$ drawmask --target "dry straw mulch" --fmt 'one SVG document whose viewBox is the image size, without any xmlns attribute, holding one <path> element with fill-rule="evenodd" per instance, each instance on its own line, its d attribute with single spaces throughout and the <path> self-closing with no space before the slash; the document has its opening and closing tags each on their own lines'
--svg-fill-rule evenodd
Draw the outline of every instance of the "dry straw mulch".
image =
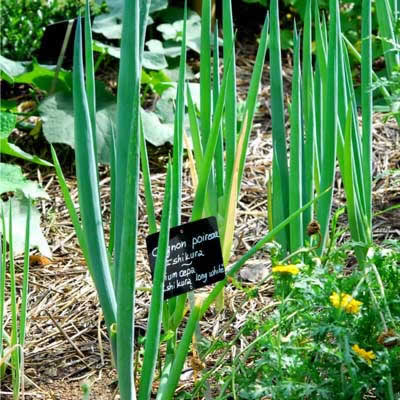
<svg viewBox="0 0 400 400">
<path fill-rule="evenodd" d="M 48 170 L 41 174 L 31 165 L 25 165 L 31 172 L 31 177 L 39 179 L 50 195 L 51 201 L 40 203 L 45 234 L 49 241 L 53 254 L 50 264 L 37 262 L 30 268 L 29 311 L 25 352 L 25 399 L 57 399 L 62 400 L 77 399 L 81 397 L 80 385 L 83 381 L 92 383 L 92 399 L 112 399 L 116 388 L 116 375 L 111 366 L 110 349 L 102 316 L 95 291 L 80 251 L 54 172 Z M 269 100 L 268 69 L 266 64 L 260 94 L 259 105 L 249 146 L 245 174 L 239 198 L 232 263 L 249 249 L 267 232 L 267 199 L 266 189 L 272 158 Z M 374 124 L 374 203 L 376 210 L 381 210 L 400 202 L 400 174 L 387 174 L 388 170 L 400 169 L 400 130 L 394 122 L 382 123 L 378 117 Z M 267 281 L 260 288 L 257 297 L 247 300 L 243 292 L 230 285 L 226 288 L 225 310 L 218 315 L 212 308 L 200 323 L 202 333 L 207 339 L 219 338 L 225 341 L 231 340 L 242 326 L 248 315 L 272 304 L 273 282 Z M 151 287 L 150 275 L 145 246 L 147 227 L 143 190 L 141 190 L 139 206 L 139 219 L 138 287 Z M 237 49 L 239 96 L 244 99 L 253 67 L 255 55 L 254 41 L 244 42 Z M 152 181 L 156 210 L 159 217 L 162 205 L 165 174 L 163 168 L 166 158 L 166 149 L 153 149 L 151 153 Z M 389 238 L 400 238 L 400 210 L 378 215 L 374 220 L 374 238 L 379 241 Z M 148 292 L 139 290 L 136 305 L 137 334 L 143 334 L 146 326 L 150 297 Z M 186 223 L 190 218 L 193 196 L 192 184 L 188 164 L 185 163 L 182 220 Z M 101 167 L 101 196 L 106 232 L 108 228 L 110 196 L 108 167 Z M 74 201 L 78 203 L 77 189 L 72 164 L 70 168 L 65 160 L 64 165 L 68 182 Z M 231 359 L 251 339 L 242 337 L 235 342 L 229 353 L 225 354 L 224 362 L 229 363 Z M 188 361 L 180 387 L 190 391 L 193 383 L 193 374 Z M 269 268 L 268 254 L 260 252 L 253 261 L 253 265 Z M 341 207 L 345 201 L 339 178 L 333 208 Z M 210 368 L 216 361 L 218 354 L 211 354 L 204 360 L 205 368 Z M 290 86 L 290 65 L 285 70 L 285 90 Z M 2 382 L 2 392 L 10 391 L 9 382 Z M 18 283 L 22 283 L 22 269 L 18 268 Z M 18 264 L 20 268 L 23 260 L 18 258 Z"/>
</svg>

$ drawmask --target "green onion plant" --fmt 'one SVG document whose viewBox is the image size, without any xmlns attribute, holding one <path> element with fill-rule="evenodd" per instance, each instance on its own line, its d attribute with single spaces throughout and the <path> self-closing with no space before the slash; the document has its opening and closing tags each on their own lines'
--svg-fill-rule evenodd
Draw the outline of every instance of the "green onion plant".
<svg viewBox="0 0 400 400">
<path fill-rule="evenodd" d="M 306 244 L 306 228 L 313 218 L 320 223 L 322 239 L 318 252 L 323 255 L 328 240 L 333 191 L 338 163 L 343 180 L 346 197 L 350 231 L 354 241 L 363 243 L 364 249 L 359 248 L 358 256 L 361 263 L 366 249 L 371 243 L 372 205 L 372 150 L 372 64 L 371 41 L 371 0 L 364 0 L 362 10 L 361 104 L 362 128 L 358 124 L 358 113 L 347 47 L 341 32 L 338 0 L 330 0 L 330 11 L 328 24 L 320 14 L 317 1 L 308 0 L 305 11 L 303 38 L 294 28 L 294 66 L 292 84 L 292 101 L 290 105 L 290 163 L 287 162 L 286 132 L 284 122 L 284 108 L 282 90 L 282 72 L 280 61 L 278 0 L 272 0 L 271 5 L 271 36 L 270 45 L 273 148 L 274 152 L 272 178 L 272 225 L 282 220 L 320 192 L 329 188 L 329 194 L 302 215 L 277 237 L 285 252 L 293 252 Z M 315 41 L 315 62 L 312 64 L 312 45 Z"/>
<path fill-rule="evenodd" d="M 198 182 L 193 194 L 194 199 L 192 221 L 212 215 L 217 217 L 225 266 L 228 267 L 233 242 L 236 206 L 245 164 L 246 154 L 267 47 L 269 22 L 267 16 L 263 28 L 246 104 L 245 115 L 239 131 L 236 120 L 237 110 L 234 35 L 230 0 L 223 0 L 223 30 L 224 34 L 223 75 L 219 78 L 217 36 L 211 32 L 210 0 L 203 1 L 201 34 L 200 87 L 201 96 L 200 109 L 195 107 L 185 75 L 186 57 L 186 22 L 184 23 L 176 100 L 173 149 L 172 158 L 168 164 L 157 257 L 153 280 L 151 301 L 142 366 L 139 373 L 140 381 L 135 383 L 134 359 L 135 285 L 138 220 L 139 162 L 142 167 L 150 234 L 157 230 L 148 159 L 139 114 L 141 66 L 149 1 L 125 1 L 124 8 L 117 104 L 116 129 L 111 134 L 111 212 L 110 239 L 107 245 L 101 215 L 94 115 L 95 103 L 93 67 L 89 7 L 87 3 L 83 37 L 81 22 L 77 25 L 74 53 L 73 86 L 75 125 L 75 149 L 80 211 L 80 219 L 74 207 L 54 149 L 52 153 L 57 175 L 84 255 L 96 288 L 110 339 L 114 363 L 118 373 L 121 400 L 150 399 L 154 394 L 158 400 L 165 400 L 173 398 L 198 322 L 213 302 L 223 300 L 223 290 L 228 281 L 251 256 L 310 207 L 314 200 L 310 199 L 281 221 L 235 264 L 227 272 L 227 278 L 215 285 L 206 298 L 201 301 L 192 294 L 180 296 L 163 301 L 169 228 L 181 224 L 182 174 L 185 135 L 192 137 L 195 164 L 193 173 Z M 165 334 L 166 354 L 159 361 L 161 325 Z M 190 132 L 184 132 L 184 115 L 187 105 L 190 122 Z M 154 385 L 156 365 L 160 366 L 159 383 L 156 391 Z M 82 52 L 84 36 L 85 57 Z M 316 200 L 327 193 L 322 191 Z M 185 323 L 184 318 L 189 308 L 189 313 Z M 213 69 L 211 63 L 213 53 Z"/>
<path fill-rule="evenodd" d="M 25 341 L 28 298 L 29 262 L 31 199 L 26 200 L 27 209 L 27 213 L 25 235 L 24 258 L 22 288 L 19 299 L 18 297 L 16 279 L 16 272 L 13 249 L 12 210 L 12 198 L 8 202 L 8 226 L 6 230 L 6 217 L 4 208 L 1 210 L 0 217 L 2 228 L 2 234 L 0 246 L 0 354 L 0 383 L 4 379 L 8 368 L 11 372 L 11 378 L 13 393 L 13 399 L 18 400 L 20 395 L 24 396 L 24 357 L 23 350 Z M 6 291 L 7 263 L 9 274 L 9 292 Z M 10 321 L 10 326 L 7 333 L 7 321 Z M 10 305 L 10 310 L 5 309 L 8 302 Z M 7 258 L 7 242 L 9 243 Z"/>
<path fill-rule="evenodd" d="M 372 296 L 371 282 L 375 280 L 380 288 L 380 299 L 385 306 L 382 315 L 382 330 L 387 330 L 387 324 L 393 324 L 379 272 L 371 260 L 373 251 L 372 232 L 372 122 L 373 81 L 371 29 L 371 0 L 362 0 L 361 29 L 362 38 L 361 55 L 361 110 L 362 128 L 359 123 L 359 116 L 349 58 L 347 43 L 341 32 L 338 0 L 330 0 L 330 12 L 328 25 L 320 15 L 317 2 L 313 0 L 308 0 L 306 5 L 303 37 L 302 62 L 300 62 L 300 36 L 294 28 L 294 65 L 292 85 L 292 103 L 290 109 L 290 166 L 286 160 L 286 135 L 284 127 L 279 41 L 278 1 L 273 0 L 271 4 L 271 43 L 270 48 L 272 84 L 271 90 L 272 102 L 278 114 L 272 113 L 274 150 L 272 181 L 272 221 L 274 225 L 321 191 L 328 190 L 329 194 L 318 201 L 315 206 L 293 220 L 277 237 L 285 252 L 292 253 L 306 244 L 304 232 L 313 217 L 319 221 L 322 239 L 318 250 L 320 255 L 329 254 L 332 243 L 327 246 L 333 193 L 337 163 L 343 180 L 349 229 L 355 248 L 355 253 L 361 269 L 365 272 L 368 289 Z M 315 39 L 315 64 L 311 63 L 311 41 Z M 314 31 L 312 35 L 312 15 L 314 11 Z M 379 309 L 377 302 L 374 308 Z"/>
</svg>

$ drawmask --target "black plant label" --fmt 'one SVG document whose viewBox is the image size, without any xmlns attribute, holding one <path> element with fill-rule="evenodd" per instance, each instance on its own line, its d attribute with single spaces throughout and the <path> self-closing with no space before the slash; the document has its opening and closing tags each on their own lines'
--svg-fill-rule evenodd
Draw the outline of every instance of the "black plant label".
<svg viewBox="0 0 400 400">
<path fill-rule="evenodd" d="M 164 299 L 168 299 L 175 296 L 221 281 L 225 278 L 225 272 L 218 229 L 217 222 L 215 217 L 210 217 L 171 228 L 168 247 L 166 273 L 164 284 Z M 159 233 L 149 235 L 146 239 L 152 277 L 154 274 L 154 270 L 156 262 Z"/>
</svg>

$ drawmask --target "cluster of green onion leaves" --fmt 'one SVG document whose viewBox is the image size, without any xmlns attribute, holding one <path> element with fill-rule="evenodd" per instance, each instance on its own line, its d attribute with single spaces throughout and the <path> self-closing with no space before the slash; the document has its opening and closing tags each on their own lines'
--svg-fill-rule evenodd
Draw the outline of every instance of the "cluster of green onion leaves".
<svg viewBox="0 0 400 400">
<path fill-rule="evenodd" d="M 322 239 L 318 254 L 323 254 L 327 244 L 337 161 L 339 165 L 347 201 L 347 211 L 352 239 L 364 244 L 358 248 L 359 261 L 363 259 L 372 240 L 371 231 L 372 212 L 371 189 L 372 178 L 371 174 L 372 92 L 371 10 L 371 0 L 364 0 L 362 6 L 361 103 L 362 128 L 359 127 L 356 99 L 346 42 L 341 32 L 338 0 L 330 0 L 329 24 L 320 14 L 317 1 L 307 0 L 302 38 L 294 28 L 294 49 L 292 89 L 292 102 L 290 106 L 290 161 L 288 166 L 284 114 L 281 58 L 279 40 L 279 13 L 277 1 L 271 1 L 271 37 L 270 44 L 273 148 L 274 152 L 272 180 L 271 222 L 274 226 L 319 193 L 329 188 L 329 194 L 301 215 L 276 237 L 285 251 L 292 252 L 305 245 L 306 229 L 313 217 L 320 223 Z M 315 41 L 315 64 L 312 63 L 312 45 Z M 311 29 L 314 20 L 315 30 Z"/>
<path fill-rule="evenodd" d="M 0 219 L 2 226 L 2 235 L 0 245 L 0 383 L 4 378 L 9 367 L 11 371 L 13 394 L 13 399 L 16 400 L 20 398 L 20 394 L 24 395 L 24 358 L 23 349 L 25 341 L 28 298 L 29 263 L 30 229 L 31 201 L 29 198 L 26 203 L 27 205 L 27 216 L 26 220 L 23 275 L 21 297 L 19 301 L 17 293 L 16 272 L 13 249 L 13 235 L 12 230 L 13 217 L 11 204 L 9 205 L 8 224 L 7 230 L 6 226 L 5 211 L 1 208 Z M 6 323 L 9 319 L 8 311 L 6 308 L 6 291 L 7 263 L 8 265 L 10 282 L 9 283 L 9 299 L 11 319 L 10 335 L 6 331 Z M 9 245 L 7 258 L 7 241 Z M 12 204 L 12 199 L 8 202 Z"/>
<path fill-rule="evenodd" d="M 376 299 L 372 292 L 369 274 L 373 274 L 379 284 L 381 301 L 384 306 L 381 315 L 382 332 L 387 330 L 387 322 L 392 320 L 379 271 L 370 259 L 373 252 L 372 233 L 372 132 L 373 79 L 371 33 L 371 0 L 363 0 L 361 20 L 361 111 L 362 127 L 359 126 L 358 111 L 349 58 L 348 42 L 341 31 L 338 0 L 330 0 L 329 23 L 320 15 L 317 1 L 308 0 L 306 4 L 302 46 L 300 53 L 301 39 L 295 28 L 292 91 L 292 102 L 290 108 L 290 165 L 285 157 L 287 151 L 282 90 L 282 71 L 280 63 L 278 1 L 272 0 L 271 5 L 271 44 L 270 49 L 273 145 L 274 153 L 272 179 L 272 203 L 270 220 L 273 226 L 321 191 L 329 190 L 329 195 L 324 197 L 294 220 L 276 237 L 285 252 L 293 253 L 306 244 L 305 237 L 308 225 L 314 215 L 320 225 L 322 239 L 318 251 L 327 257 L 332 246 L 328 241 L 333 192 L 336 178 L 336 163 L 338 163 L 344 188 L 349 229 L 359 264 L 364 275 L 352 293 L 353 297 L 357 295 L 358 288 L 365 279 L 371 298 Z M 313 68 L 311 48 L 315 40 L 315 63 Z M 374 307 L 379 310 L 378 304 L 375 300 Z M 312 29 L 313 16 L 315 30 Z"/>
<path fill-rule="evenodd" d="M 195 189 L 192 221 L 211 215 L 217 216 L 225 265 L 228 266 L 233 241 L 235 212 L 245 163 L 246 153 L 268 41 L 268 16 L 262 30 L 259 48 L 250 84 L 243 123 L 237 133 L 237 107 L 234 39 L 231 4 L 229 0 L 223 0 L 224 74 L 219 81 L 217 34 L 211 34 L 211 0 L 203 1 L 202 11 L 200 75 L 201 98 L 199 111 L 195 106 L 185 76 L 186 52 L 186 23 L 184 24 L 177 91 L 172 162 L 168 164 L 157 257 L 153 280 L 151 301 L 140 381 L 137 389 L 134 380 L 134 363 L 135 283 L 138 221 L 139 162 L 142 166 L 149 230 L 149 234 L 157 231 L 148 160 L 139 112 L 141 64 L 148 11 L 148 1 L 125 1 L 124 9 L 118 89 L 116 130 L 112 134 L 111 175 L 111 216 L 110 241 L 106 244 L 101 214 L 96 150 L 94 73 L 91 31 L 88 4 L 84 24 L 85 55 L 82 50 L 82 23 L 77 24 L 74 55 L 73 87 L 75 122 L 75 147 L 80 210 L 80 220 L 75 209 L 53 147 L 53 160 L 64 197 L 79 241 L 98 294 L 110 338 L 113 356 L 118 375 L 120 393 L 122 400 L 150 398 L 159 354 L 161 325 L 167 334 L 166 354 L 162 362 L 156 399 L 164 400 L 173 398 L 198 322 L 213 302 L 220 298 L 229 277 L 233 277 L 247 260 L 327 191 L 305 204 L 279 223 L 227 271 L 227 278 L 215 285 L 206 298 L 200 301 L 191 295 L 191 310 L 184 324 L 187 295 L 182 295 L 163 302 L 169 228 L 181 224 L 181 204 L 184 131 L 184 108 L 188 106 L 195 164 L 192 171 L 198 182 Z M 214 70 L 210 67 L 213 40 Z"/>
</svg>

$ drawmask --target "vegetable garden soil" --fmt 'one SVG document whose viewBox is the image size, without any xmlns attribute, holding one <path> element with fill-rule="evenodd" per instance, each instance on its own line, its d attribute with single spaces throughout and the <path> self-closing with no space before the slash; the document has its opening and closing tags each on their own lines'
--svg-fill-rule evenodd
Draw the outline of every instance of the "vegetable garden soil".
<svg viewBox="0 0 400 400">
<path fill-rule="evenodd" d="M 38 258 L 31 264 L 28 325 L 25 352 L 25 399 L 81 399 L 81 383 L 91 384 L 91 399 L 106 400 L 116 398 L 116 375 L 110 360 L 110 349 L 102 316 L 97 297 L 74 232 L 54 170 L 24 163 L 24 171 L 29 171 L 29 178 L 38 180 L 47 191 L 51 200 L 40 203 L 44 233 L 49 242 L 53 255 L 52 260 Z M 249 146 L 245 174 L 240 194 L 232 263 L 267 233 L 267 183 L 272 160 L 269 73 L 268 63 L 266 63 L 260 91 L 259 102 Z M 400 175 L 387 172 L 400 169 L 400 130 L 393 120 L 383 124 L 381 117 L 376 115 L 374 122 L 374 200 L 375 212 L 400 203 Z M 260 286 L 257 297 L 248 300 L 243 291 L 228 284 L 225 293 L 225 310 L 218 315 L 212 307 L 200 323 L 201 332 L 209 341 L 218 338 L 226 342 L 232 339 L 252 312 L 272 304 L 273 285 L 270 279 Z M 137 278 L 139 288 L 136 309 L 137 336 L 145 334 L 150 297 L 149 292 L 141 289 L 151 287 L 149 266 L 146 254 L 145 239 L 148 233 L 144 197 L 141 189 L 139 208 L 139 245 Z M 245 98 L 253 67 L 257 47 L 256 36 L 250 33 L 245 37 L 239 37 L 237 52 L 239 98 Z M 171 147 L 165 146 L 161 148 L 149 148 L 155 204 L 158 217 L 162 207 L 165 173 L 164 167 Z M 400 239 L 400 209 L 378 215 L 374 220 L 374 238 L 379 242 L 388 238 Z M 78 200 L 72 150 L 64 146 L 56 146 L 75 204 Z M 35 139 L 21 132 L 14 132 L 13 138 L 23 149 L 42 157 L 51 157 L 43 138 Z M 103 166 L 100 171 L 101 201 L 106 231 L 110 215 L 109 167 Z M 192 184 L 187 161 L 182 175 L 184 180 L 182 221 L 189 222 L 193 198 Z M 194 379 L 190 355 L 178 389 L 191 393 Z M 271 267 L 268 255 L 260 251 L 250 265 L 266 271 Z M 290 53 L 284 61 L 284 90 L 289 94 L 292 71 Z M 346 204 L 339 174 L 338 175 L 334 201 L 334 210 Z M 102 79 L 115 87 L 116 69 L 102 71 Z M 205 369 L 212 367 L 221 353 L 216 352 L 204 358 Z M 22 282 L 22 257 L 17 258 L 18 282 Z M 253 338 L 247 337 L 238 339 L 235 345 L 238 349 Z M 229 364 L 236 350 L 232 349 L 225 357 L 224 363 Z M 11 391 L 10 382 L 2 381 L 2 391 Z M 255 284 L 244 279 L 242 283 L 243 287 L 251 287 Z M 350 238 L 346 233 L 339 241 Z M 216 384 L 210 381 L 211 388 Z"/>
</svg>

